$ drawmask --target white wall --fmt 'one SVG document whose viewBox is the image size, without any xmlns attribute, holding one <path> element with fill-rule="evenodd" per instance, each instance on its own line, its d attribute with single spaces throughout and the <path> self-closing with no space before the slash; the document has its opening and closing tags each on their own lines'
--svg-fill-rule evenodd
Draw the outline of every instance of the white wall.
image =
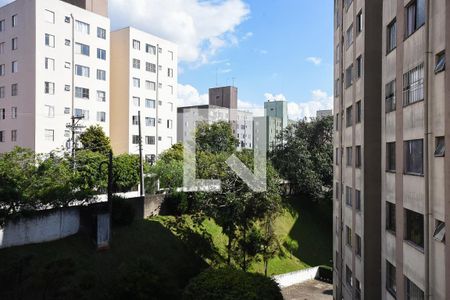
<svg viewBox="0 0 450 300">
<path fill-rule="evenodd" d="M 43 212 L 42 215 L 29 218 L 22 218 L 15 222 L 9 222 L 4 228 L 0 228 L 0 249 L 16 246 L 38 243 L 51 241 L 61 239 L 77 233 L 80 227 L 80 217 L 79 208 L 70 208 L 66 209 L 62 209 L 49 212 Z"/>
</svg>

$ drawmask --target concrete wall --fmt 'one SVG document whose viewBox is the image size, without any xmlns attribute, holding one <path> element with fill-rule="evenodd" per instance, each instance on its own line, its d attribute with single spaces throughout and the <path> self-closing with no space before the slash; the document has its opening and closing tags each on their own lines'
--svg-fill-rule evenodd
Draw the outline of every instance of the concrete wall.
<svg viewBox="0 0 450 300">
<path fill-rule="evenodd" d="M 39 213 L 35 216 L 30 218 L 22 218 L 15 222 L 8 222 L 6 226 L 0 229 L 0 249 L 5 248 L 22 245 L 46 242 L 61 239 L 77 233 L 80 227 L 80 215 L 79 208 L 68 208 L 66 209 L 56 210 Z"/>
<path fill-rule="evenodd" d="M 273 279 L 277 282 L 281 289 L 282 288 L 283 288 L 298 284 L 315 279 L 318 274 L 319 268 L 320 267 L 313 267 L 315 268 L 311 268 L 285 274 L 273 276 Z"/>
</svg>

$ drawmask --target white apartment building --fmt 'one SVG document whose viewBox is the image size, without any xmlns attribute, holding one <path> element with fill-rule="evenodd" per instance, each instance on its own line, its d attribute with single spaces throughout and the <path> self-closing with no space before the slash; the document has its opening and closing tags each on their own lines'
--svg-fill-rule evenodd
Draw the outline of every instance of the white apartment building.
<svg viewBox="0 0 450 300">
<path fill-rule="evenodd" d="M 113 149 L 116 154 L 123 153 L 139 154 L 139 127 L 138 112 L 141 112 L 141 121 L 143 152 L 147 160 L 153 159 L 176 143 L 177 119 L 177 46 L 168 41 L 130 27 L 111 32 L 111 113 L 113 122 L 111 122 L 111 137 Z"/>
<path fill-rule="evenodd" d="M 29 0 L 17 0 L 0 8 L 0 153 L 11 150 L 16 146 L 31 148 L 39 153 L 46 153 L 56 149 L 69 147 L 71 132 L 65 125 L 71 123 L 72 116 L 85 116 L 79 123 L 84 126 L 100 124 L 109 135 L 109 110 L 110 20 L 104 16 L 58 0 L 33 1 Z"/>
</svg>

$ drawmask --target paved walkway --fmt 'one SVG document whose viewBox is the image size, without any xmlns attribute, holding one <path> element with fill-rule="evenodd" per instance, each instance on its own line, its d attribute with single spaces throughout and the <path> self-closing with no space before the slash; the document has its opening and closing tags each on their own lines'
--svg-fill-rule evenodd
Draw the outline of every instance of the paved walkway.
<svg viewBox="0 0 450 300">
<path fill-rule="evenodd" d="M 285 300 L 328 300 L 333 299 L 333 286 L 330 284 L 315 280 L 314 280 L 285 288 L 281 291 Z"/>
</svg>

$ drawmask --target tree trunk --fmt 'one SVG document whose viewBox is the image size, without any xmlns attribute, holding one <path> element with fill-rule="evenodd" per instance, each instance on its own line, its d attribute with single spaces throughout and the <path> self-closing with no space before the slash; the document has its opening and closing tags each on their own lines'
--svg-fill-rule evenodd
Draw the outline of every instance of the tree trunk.
<svg viewBox="0 0 450 300">
<path fill-rule="evenodd" d="M 231 251 L 232 241 L 231 237 L 228 237 L 228 243 L 227 248 L 228 254 L 227 261 L 227 265 L 230 266 L 231 262 Z"/>
</svg>

